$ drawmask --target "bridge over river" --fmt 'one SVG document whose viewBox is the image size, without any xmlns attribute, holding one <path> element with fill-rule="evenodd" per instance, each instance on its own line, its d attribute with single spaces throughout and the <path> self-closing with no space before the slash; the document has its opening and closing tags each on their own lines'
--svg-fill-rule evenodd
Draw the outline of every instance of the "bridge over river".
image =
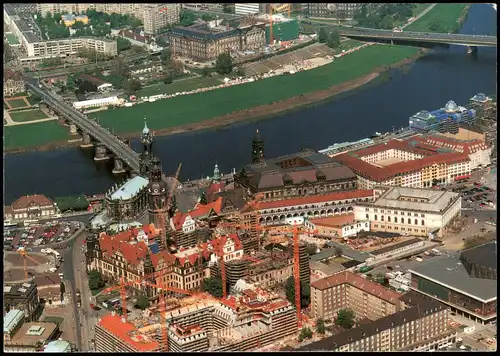
<svg viewBox="0 0 500 356">
<path fill-rule="evenodd" d="M 140 159 L 138 153 L 133 150 L 127 143 L 82 113 L 73 108 L 70 104 L 64 102 L 60 96 L 48 90 L 40 84 L 37 79 L 24 75 L 24 79 L 27 84 L 28 89 L 39 95 L 47 106 L 75 126 L 81 129 L 83 134 L 83 146 L 93 146 L 89 139 L 92 137 L 101 144 L 96 147 L 96 160 L 103 160 L 108 158 L 106 149 L 112 152 L 115 157 L 115 173 L 124 173 L 123 164 L 127 166 L 134 172 L 139 172 Z"/>
<path fill-rule="evenodd" d="M 472 35 L 435 33 L 413 32 L 396 32 L 388 30 L 378 30 L 352 27 L 352 28 L 341 27 L 339 30 L 341 36 L 362 40 L 377 41 L 389 41 L 393 43 L 404 42 L 405 44 L 422 45 L 460 45 L 470 47 L 497 47 L 497 36 Z"/>
</svg>

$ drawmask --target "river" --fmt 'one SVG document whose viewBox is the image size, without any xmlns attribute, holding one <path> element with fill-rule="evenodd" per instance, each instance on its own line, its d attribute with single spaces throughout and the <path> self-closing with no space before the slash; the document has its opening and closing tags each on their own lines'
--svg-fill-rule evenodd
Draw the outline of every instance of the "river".
<svg viewBox="0 0 500 356">
<path fill-rule="evenodd" d="M 449 99 L 461 104 L 466 104 L 472 96 L 479 92 L 489 94 L 496 93 L 496 48 L 479 48 L 476 55 L 467 55 L 464 47 L 453 46 L 434 50 L 414 63 L 409 70 L 391 72 L 391 79 L 379 85 L 362 88 L 349 95 L 312 107 L 264 120 L 236 124 L 222 129 L 193 132 L 156 138 L 155 151 L 162 162 L 165 173 L 173 175 L 179 163 L 183 163 L 180 181 L 211 175 L 216 162 L 223 173 L 227 173 L 234 168 L 238 169 L 250 162 L 251 140 L 255 130 L 259 129 L 265 141 L 265 153 L 268 158 L 294 152 L 304 148 L 322 149 L 334 143 L 364 138 L 377 131 L 384 132 L 407 125 L 409 117 L 421 110 L 433 110 L 442 107 Z M 76 147 L 52 151 L 11 154 L 5 156 L 5 180 L 4 201 L 6 205 L 22 195 L 39 193 L 52 197 L 69 195 L 102 193 L 108 189 L 116 179 L 107 165 L 97 164 L 92 160 L 92 152 L 85 152 Z M 489 4 L 473 4 L 459 33 L 470 34 L 496 35 L 497 22 L 496 12 Z M 140 143 L 136 140 L 131 142 L 136 150 Z M 137 127 L 138 136 L 142 128 Z"/>
</svg>

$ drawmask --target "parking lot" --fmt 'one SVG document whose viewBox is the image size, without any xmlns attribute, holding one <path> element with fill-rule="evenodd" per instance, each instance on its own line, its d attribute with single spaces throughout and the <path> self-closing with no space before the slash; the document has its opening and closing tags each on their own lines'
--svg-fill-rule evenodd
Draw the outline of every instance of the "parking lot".
<svg viewBox="0 0 500 356">
<path fill-rule="evenodd" d="M 377 276 L 379 274 L 384 274 L 388 272 L 396 272 L 398 271 L 404 273 L 410 269 L 417 266 L 422 263 L 424 263 L 429 260 L 435 257 L 430 255 L 428 256 L 421 252 L 418 256 L 414 256 L 388 262 L 384 264 L 378 266 L 368 272 L 370 274 L 373 276 Z M 419 262 L 415 259 L 419 256 L 423 261 Z M 438 247 L 437 250 L 441 251 Z"/>
<path fill-rule="evenodd" d="M 489 187 L 480 182 L 474 182 L 473 184 L 461 185 L 451 190 L 461 194 L 463 200 L 462 205 L 463 208 L 476 210 L 485 209 L 492 209 L 496 208 L 496 190 Z"/>
<path fill-rule="evenodd" d="M 22 228 L 4 228 L 4 249 L 8 251 L 17 249 L 21 247 L 25 248 L 29 251 L 33 250 L 45 245 L 62 242 L 72 236 L 81 226 L 81 222 L 60 222 L 54 221 L 50 223 L 42 225 L 38 224 Z"/>
</svg>

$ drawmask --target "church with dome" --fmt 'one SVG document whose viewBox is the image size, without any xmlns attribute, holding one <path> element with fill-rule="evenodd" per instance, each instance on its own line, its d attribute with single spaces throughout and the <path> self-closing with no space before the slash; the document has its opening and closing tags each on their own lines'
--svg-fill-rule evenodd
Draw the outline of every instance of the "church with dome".
<svg viewBox="0 0 500 356">
<path fill-rule="evenodd" d="M 422 132 L 437 131 L 443 133 L 458 134 L 460 123 L 469 124 L 474 124 L 477 115 L 476 110 L 477 103 L 483 103 L 479 100 L 483 99 L 484 94 L 478 94 L 471 99 L 471 104 L 466 107 L 460 106 L 451 100 L 447 102 L 443 108 L 429 112 L 424 110 L 417 113 L 409 118 L 409 127 L 417 131 Z"/>
<path fill-rule="evenodd" d="M 155 156 L 153 148 L 154 144 L 154 138 L 145 120 L 144 127 L 141 136 L 142 151 L 140 154 L 140 165 L 139 174 L 129 179 L 122 184 L 115 184 L 105 195 L 104 210 L 91 219 L 90 225 L 92 230 L 97 231 L 105 229 L 109 229 L 119 231 L 134 226 L 152 223 L 157 226 L 161 224 L 161 214 L 167 209 L 168 197 L 171 190 L 169 187 L 173 184 L 180 184 L 172 178 L 167 178 L 163 175 L 162 166 L 160 160 Z"/>
</svg>

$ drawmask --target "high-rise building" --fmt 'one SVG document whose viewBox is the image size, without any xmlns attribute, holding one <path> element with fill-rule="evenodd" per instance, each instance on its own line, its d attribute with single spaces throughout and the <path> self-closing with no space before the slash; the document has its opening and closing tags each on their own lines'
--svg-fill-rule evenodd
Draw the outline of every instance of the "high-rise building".
<svg viewBox="0 0 500 356">
<path fill-rule="evenodd" d="M 312 17 L 336 18 L 337 19 L 348 20 L 353 18 L 356 12 L 364 5 L 369 7 L 369 12 L 376 4 L 352 3 L 303 3 L 302 7 L 306 15 Z"/>
<path fill-rule="evenodd" d="M 235 14 L 238 15 L 249 15 L 258 14 L 260 11 L 260 4 L 258 3 L 235 3 Z"/>
</svg>

